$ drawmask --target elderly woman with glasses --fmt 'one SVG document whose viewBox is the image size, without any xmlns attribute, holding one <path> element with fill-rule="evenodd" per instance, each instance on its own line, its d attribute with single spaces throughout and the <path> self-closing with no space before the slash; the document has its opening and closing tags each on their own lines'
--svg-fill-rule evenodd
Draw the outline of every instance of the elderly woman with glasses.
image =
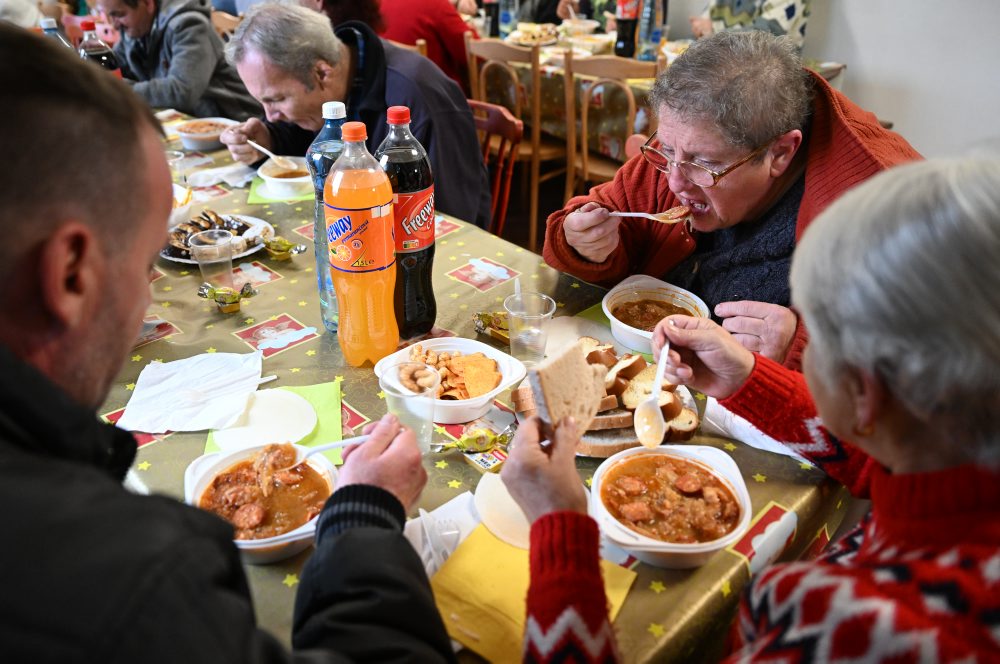
<svg viewBox="0 0 1000 664">
<path fill-rule="evenodd" d="M 549 217 L 543 254 L 550 266 L 608 287 L 635 273 L 648 274 L 692 291 L 705 300 L 723 326 L 748 348 L 796 368 L 807 336 L 789 304 L 788 269 L 797 238 L 811 221 L 846 189 L 895 164 L 919 158 L 919 154 L 899 136 L 882 128 L 877 120 L 802 66 L 794 46 L 785 38 L 758 31 L 719 33 L 695 43 L 658 78 L 649 99 L 659 127 L 638 156 L 623 166 L 614 179 L 571 201 Z M 665 225 L 644 219 L 609 217 L 609 211 L 659 212 L 684 204 L 692 210 L 689 224 Z"/>
<path fill-rule="evenodd" d="M 804 354 L 804 373 L 797 373 L 743 347 L 711 320 L 674 315 L 660 322 L 652 339 L 657 352 L 670 340 L 667 379 L 700 389 L 815 463 L 859 497 L 871 499 L 871 513 L 816 560 L 774 565 L 751 579 L 741 605 L 732 661 L 996 662 L 1000 651 L 1000 274 L 1000 161 L 995 158 L 912 163 L 879 175 L 837 200 L 805 233 L 790 269 L 793 299 L 809 326 L 811 340 Z M 573 458 L 576 438 L 560 426 L 550 449 L 542 450 L 534 420 L 520 428 L 501 476 L 531 522 L 531 578 L 525 646 L 525 661 L 564 661 L 568 652 L 590 654 L 574 661 L 609 661 L 613 643 L 598 560 L 598 535 Z"/>
</svg>

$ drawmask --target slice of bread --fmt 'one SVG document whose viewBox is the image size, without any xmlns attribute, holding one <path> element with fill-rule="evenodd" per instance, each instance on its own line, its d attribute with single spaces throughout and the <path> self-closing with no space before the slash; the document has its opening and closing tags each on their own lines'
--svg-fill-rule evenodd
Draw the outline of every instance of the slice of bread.
<svg viewBox="0 0 1000 664">
<path fill-rule="evenodd" d="M 543 423 L 544 432 L 547 436 L 563 418 L 569 416 L 574 418 L 581 433 L 588 429 L 605 395 L 603 381 L 606 367 L 587 364 L 581 343 L 577 343 L 565 348 L 560 354 L 549 357 L 528 372 L 528 382 L 532 390 L 537 413 Z"/>
<path fill-rule="evenodd" d="M 604 386 L 607 394 L 613 394 L 619 397 L 627 388 L 630 380 L 647 368 L 648 364 L 644 358 L 640 355 L 625 355 L 613 366 L 608 370 L 605 379 Z"/>
<path fill-rule="evenodd" d="M 526 385 L 511 391 L 511 399 L 514 410 L 518 413 L 524 413 L 529 410 L 534 411 L 535 407 L 534 397 L 530 386 Z M 606 395 L 601 401 L 598 407 L 599 413 L 614 409 L 619 406 L 619 399 L 613 395 Z"/>
<path fill-rule="evenodd" d="M 640 402 L 648 398 L 651 394 L 657 366 L 650 364 L 631 379 L 625 390 L 621 395 L 623 406 L 629 409 L 634 410 Z M 661 409 L 666 404 L 673 402 L 679 403 L 675 395 L 672 399 L 663 395 L 672 393 L 677 387 L 664 379 L 662 386 L 660 401 Z M 664 413 L 672 418 L 681 408 L 672 408 Z"/>
<path fill-rule="evenodd" d="M 693 437 L 700 423 L 697 413 L 689 408 L 683 407 L 679 413 L 672 419 L 667 422 L 667 433 L 664 439 L 668 442 L 676 442 L 689 440 Z"/>
</svg>

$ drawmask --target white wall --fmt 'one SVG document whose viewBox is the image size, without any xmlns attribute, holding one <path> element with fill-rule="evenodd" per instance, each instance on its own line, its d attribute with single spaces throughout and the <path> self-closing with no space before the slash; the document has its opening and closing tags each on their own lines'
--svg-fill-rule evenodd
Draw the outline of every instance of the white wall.
<svg viewBox="0 0 1000 664">
<path fill-rule="evenodd" d="M 848 64 L 840 89 L 860 105 L 887 121 L 919 151 L 928 157 L 956 154 L 990 141 L 1000 147 L 1000 0 L 953 0 L 949 3 L 926 0 L 813 0 L 803 56 L 823 61 L 830 60 Z M 703 11 L 705 0 L 671 0 L 669 13 L 670 39 L 691 37 L 687 16 Z"/>
</svg>

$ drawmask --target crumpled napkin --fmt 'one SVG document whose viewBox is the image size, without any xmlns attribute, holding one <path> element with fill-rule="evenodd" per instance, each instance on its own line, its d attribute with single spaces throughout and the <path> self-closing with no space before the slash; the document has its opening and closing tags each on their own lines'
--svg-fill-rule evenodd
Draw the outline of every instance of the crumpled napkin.
<svg viewBox="0 0 1000 664">
<path fill-rule="evenodd" d="M 231 165 L 198 171 L 187 176 L 187 184 L 196 187 L 209 187 L 223 181 L 231 187 L 237 188 L 242 187 L 253 180 L 256 171 L 247 165 L 240 163 L 235 163 Z"/>
<path fill-rule="evenodd" d="M 709 396 L 706 401 L 706 406 L 701 425 L 701 433 L 720 435 L 738 440 L 754 448 L 782 455 L 788 456 L 797 460 L 809 462 L 806 458 L 795 452 L 779 441 L 766 435 L 746 419 L 733 413 L 718 403 L 717 399 Z"/>
<path fill-rule="evenodd" d="M 461 543 L 481 522 L 474 505 L 472 492 L 466 491 L 431 512 L 420 509 L 419 517 L 408 520 L 404 528 L 404 535 L 418 553 L 429 577 L 433 576 L 445 561 Z"/>
<path fill-rule="evenodd" d="M 225 353 L 204 354 L 168 363 L 150 363 L 141 372 L 131 399 L 117 425 L 125 430 L 158 433 L 169 431 L 197 431 L 231 426 L 245 409 L 250 396 L 256 389 L 261 377 L 262 351 L 247 354 Z"/>
</svg>

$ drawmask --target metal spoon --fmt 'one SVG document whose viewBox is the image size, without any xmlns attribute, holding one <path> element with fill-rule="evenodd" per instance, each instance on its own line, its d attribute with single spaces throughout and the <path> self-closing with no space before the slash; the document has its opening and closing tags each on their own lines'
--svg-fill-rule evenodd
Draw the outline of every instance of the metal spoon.
<svg viewBox="0 0 1000 664">
<path fill-rule="evenodd" d="M 289 170 L 294 170 L 298 169 L 298 165 L 293 161 L 281 156 L 275 154 L 268 149 L 253 141 L 248 139 L 247 143 L 259 151 L 269 156 L 278 167 Z"/>
<path fill-rule="evenodd" d="M 635 212 L 624 212 L 614 211 L 609 213 L 609 216 L 622 217 L 638 217 L 645 218 L 665 224 L 675 224 L 686 220 L 687 216 L 676 217 L 670 212 L 653 213 Z"/>
<path fill-rule="evenodd" d="M 667 356 L 669 352 L 669 340 L 667 340 L 662 349 L 650 397 L 639 403 L 634 412 L 634 426 L 639 442 L 649 449 L 657 447 L 662 443 L 666 430 L 666 424 L 658 402 L 661 391 Z"/>
</svg>

